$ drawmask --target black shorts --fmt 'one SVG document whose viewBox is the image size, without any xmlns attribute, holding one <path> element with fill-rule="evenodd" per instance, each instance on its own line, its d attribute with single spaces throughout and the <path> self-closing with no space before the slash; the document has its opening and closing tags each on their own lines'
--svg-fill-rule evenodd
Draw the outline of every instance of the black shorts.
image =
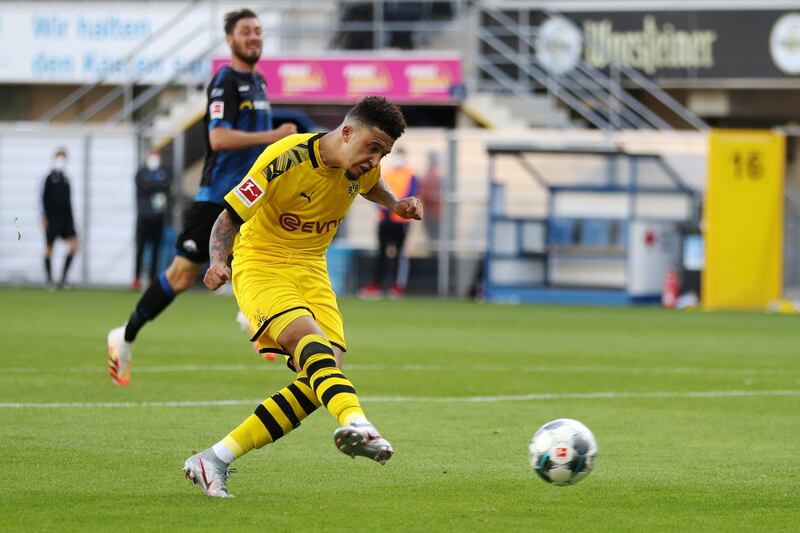
<svg viewBox="0 0 800 533">
<path fill-rule="evenodd" d="M 219 215 L 225 208 L 222 204 L 203 202 L 196 202 L 191 205 L 184 222 L 182 233 L 178 236 L 176 244 L 176 254 L 196 263 L 205 263 L 209 261 L 209 241 L 212 228 Z"/>
<path fill-rule="evenodd" d="M 52 246 L 57 238 L 68 239 L 76 236 L 76 232 L 73 223 L 68 221 L 64 222 L 54 221 L 48 221 L 48 225 L 46 231 L 46 241 L 48 246 Z"/>
<path fill-rule="evenodd" d="M 405 223 L 385 222 L 379 223 L 379 243 L 382 248 L 387 245 L 393 245 L 400 251 L 403 247 L 409 226 L 410 225 Z"/>
<path fill-rule="evenodd" d="M 158 217 L 138 217 L 136 227 L 136 239 L 137 243 L 142 244 L 148 242 L 160 241 L 165 228 L 165 218 L 160 216 Z"/>
</svg>

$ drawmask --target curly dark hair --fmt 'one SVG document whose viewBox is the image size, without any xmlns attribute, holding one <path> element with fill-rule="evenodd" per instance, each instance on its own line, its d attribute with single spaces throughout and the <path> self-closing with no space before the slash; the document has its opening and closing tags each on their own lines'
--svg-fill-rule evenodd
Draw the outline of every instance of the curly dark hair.
<svg viewBox="0 0 800 533">
<path fill-rule="evenodd" d="M 398 106 L 379 96 L 368 96 L 361 100 L 358 104 L 348 111 L 346 118 L 347 119 L 378 128 L 390 136 L 394 139 L 398 139 L 404 132 L 406 127 L 406 122 L 402 112 Z"/>
<path fill-rule="evenodd" d="M 236 25 L 239 20 L 250 18 L 258 18 L 256 14 L 251 10 L 246 8 L 243 8 L 239 10 L 226 13 L 224 17 L 224 28 L 226 35 L 231 35 L 233 32 Z"/>
</svg>

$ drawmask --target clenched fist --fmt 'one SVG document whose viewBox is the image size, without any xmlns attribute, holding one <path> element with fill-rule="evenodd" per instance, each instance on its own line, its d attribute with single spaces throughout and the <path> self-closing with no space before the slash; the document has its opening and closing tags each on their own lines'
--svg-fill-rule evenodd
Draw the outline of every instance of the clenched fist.
<svg viewBox="0 0 800 533">
<path fill-rule="evenodd" d="M 392 212 L 404 219 L 422 220 L 423 214 L 423 209 L 421 201 L 415 197 L 411 196 L 398 201 L 392 208 Z"/>
<path fill-rule="evenodd" d="M 215 263 L 210 266 L 204 277 L 204 285 L 211 290 L 216 290 L 227 282 L 231 276 L 231 270 L 227 265 L 220 263 Z"/>
</svg>

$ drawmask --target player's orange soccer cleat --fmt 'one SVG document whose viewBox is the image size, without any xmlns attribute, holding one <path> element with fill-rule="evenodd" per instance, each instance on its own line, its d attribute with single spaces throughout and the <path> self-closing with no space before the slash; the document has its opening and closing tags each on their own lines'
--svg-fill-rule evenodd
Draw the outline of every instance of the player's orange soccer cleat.
<svg viewBox="0 0 800 533">
<path fill-rule="evenodd" d="M 237 313 L 236 320 L 242 330 L 251 338 L 255 333 L 246 315 L 241 310 Z M 251 343 L 254 351 L 267 361 L 275 361 L 276 355 L 270 352 L 262 353 L 259 341 L 251 341 Z"/>
<path fill-rule="evenodd" d="M 119 386 L 126 386 L 129 384 L 131 375 L 131 357 L 132 345 L 124 340 L 125 325 L 110 330 L 107 338 L 108 346 L 108 373 L 112 380 Z"/>
</svg>

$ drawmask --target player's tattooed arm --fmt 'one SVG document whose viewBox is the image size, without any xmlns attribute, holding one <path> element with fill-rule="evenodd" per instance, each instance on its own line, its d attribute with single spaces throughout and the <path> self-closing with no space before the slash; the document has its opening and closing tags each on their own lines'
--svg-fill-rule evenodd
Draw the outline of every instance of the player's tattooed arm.
<svg viewBox="0 0 800 533">
<path fill-rule="evenodd" d="M 227 210 L 223 210 L 217 219 L 213 226 L 209 242 L 210 264 L 209 268 L 204 277 L 204 283 L 209 289 L 214 290 L 225 284 L 230 279 L 231 271 L 227 264 L 228 259 L 237 233 L 240 225 L 232 220 Z"/>
<path fill-rule="evenodd" d="M 209 243 L 209 247 L 211 263 L 226 263 L 233 245 L 235 237 L 239 229 L 239 225 L 231 219 L 229 212 L 224 209 L 213 225 Z"/>
<path fill-rule="evenodd" d="M 417 198 L 412 196 L 398 200 L 396 198 L 383 179 L 381 178 L 372 189 L 362 195 L 367 199 L 383 206 L 402 218 L 409 219 L 421 220 L 423 211 L 421 202 Z"/>
</svg>

